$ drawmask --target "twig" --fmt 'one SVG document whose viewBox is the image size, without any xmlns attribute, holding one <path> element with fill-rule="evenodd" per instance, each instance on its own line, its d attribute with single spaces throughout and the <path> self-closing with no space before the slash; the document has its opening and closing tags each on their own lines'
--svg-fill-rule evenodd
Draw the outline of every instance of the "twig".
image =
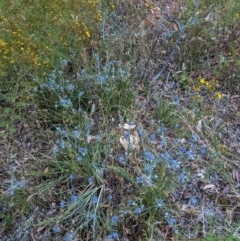
<svg viewBox="0 0 240 241">
<path fill-rule="evenodd" d="M 150 84 L 154 84 L 156 81 L 163 73 L 168 66 L 171 61 L 173 58 L 176 52 L 178 45 L 179 45 L 183 35 L 183 30 L 180 25 L 180 23 L 176 20 L 172 18 L 168 15 L 167 14 L 167 18 L 169 22 L 176 24 L 176 25 L 178 29 L 178 36 L 174 45 L 172 48 L 171 52 L 168 58 L 165 62 L 163 66 L 159 72 L 154 76 L 150 83 Z"/>
</svg>

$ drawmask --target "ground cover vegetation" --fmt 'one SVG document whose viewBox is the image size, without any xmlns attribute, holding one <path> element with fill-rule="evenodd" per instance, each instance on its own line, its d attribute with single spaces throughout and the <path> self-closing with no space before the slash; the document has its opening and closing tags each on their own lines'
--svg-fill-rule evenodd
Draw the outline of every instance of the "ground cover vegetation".
<svg viewBox="0 0 240 241">
<path fill-rule="evenodd" d="M 240 84 L 240 2 L 236 0 L 225 1 L 219 0 L 154 1 L 142 0 L 122 1 L 81 0 L 41 1 L 0 1 L 0 152 L 0 240 L 16 240 L 85 240 L 123 240 L 127 241 L 146 240 L 156 241 L 161 240 L 240 240 L 239 204 L 240 126 Z"/>
</svg>

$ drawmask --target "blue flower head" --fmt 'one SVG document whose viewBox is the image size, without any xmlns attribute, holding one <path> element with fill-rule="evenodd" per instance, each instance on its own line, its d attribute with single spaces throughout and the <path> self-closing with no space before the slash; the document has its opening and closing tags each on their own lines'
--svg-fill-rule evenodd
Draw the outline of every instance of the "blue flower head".
<svg viewBox="0 0 240 241">
<path fill-rule="evenodd" d="M 92 203 L 91 201 L 92 204 L 97 204 L 98 203 L 98 199 L 97 195 L 94 195 L 92 199 Z"/>
<path fill-rule="evenodd" d="M 147 187 L 153 186 L 153 184 L 151 178 L 147 176 L 144 176 L 144 180 L 143 185 Z"/>
<path fill-rule="evenodd" d="M 149 151 L 145 151 L 144 154 L 144 159 L 148 161 L 152 161 L 155 160 L 155 156 L 150 152 Z"/>
<path fill-rule="evenodd" d="M 109 195 L 108 193 L 107 200 L 111 201 L 113 197 L 111 193 Z"/>
<path fill-rule="evenodd" d="M 83 160 L 82 156 L 78 156 L 77 158 L 77 162 L 81 162 Z"/>
<path fill-rule="evenodd" d="M 123 164 L 127 163 L 126 162 L 126 157 L 123 155 L 121 155 L 118 159 L 119 162 Z"/>
<path fill-rule="evenodd" d="M 92 220 L 96 219 L 96 214 L 95 213 L 91 213 L 89 216 L 90 220 Z"/>
<path fill-rule="evenodd" d="M 108 241 L 110 241 L 114 239 L 118 239 L 119 237 L 119 233 L 118 235 L 117 231 L 113 231 L 110 235 L 107 236 L 105 240 Z"/>
<path fill-rule="evenodd" d="M 89 177 L 88 180 L 87 178 L 88 184 L 92 184 L 93 182 L 93 177 Z"/>
<path fill-rule="evenodd" d="M 124 137 L 126 140 L 130 140 L 130 133 L 128 131 L 124 131 Z"/>
<path fill-rule="evenodd" d="M 167 129 L 164 124 L 162 124 L 162 128 L 161 129 L 162 135 L 166 134 L 167 130 Z"/>
<path fill-rule="evenodd" d="M 72 83 L 70 83 L 66 86 L 66 90 L 71 91 L 73 91 L 75 87 Z"/>
<path fill-rule="evenodd" d="M 163 200 L 161 199 L 156 199 L 155 201 L 156 205 L 158 208 L 162 208 L 164 204 Z"/>
<path fill-rule="evenodd" d="M 79 138 L 80 137 L 81 131 L 77 128 L 74 129 L 72 134 L 74 138 Z"/>
<path fill-rule="evenodd" d="M 186 147 L 182 146 L 179 151 L 181 153 L 179 154 L 184 154 L 186 151 Z"/>
<path fill-rule="evenodd" d="M 199 139 L 199 138 L 196 134 L 192 134 L 192 140 L 193 142 L 197 142 Z"/>
<path fill-rule="evenodd" d="M 175 96 L 173 99 L 173 102 L 177 105 L 181 104 L 180 103 L 180 101 L 179 97 Z"/>
<path fill-rule="evenodd" d="M 67 108 L 72 106 L 72 103 L 70 99 L 61 98 L 61 96 L 59 100 L 59 105 L 63 107 Z"/>
<path fill-rule="evenodd" d="M 195 159 L 194 156 L 193 152 L 191 149 L 187 151 L 186 152 L 185 154 L 186 156 L 189 160 L 194 160 Z"/>
<path fill-rule="evenodd" d="M 195 25 L 199 24 L 198 23 L 198 19 L 197 16 L 194 16 L 192 19 L 192 23 Z"/>
<path fill-rule="evenodd" d="M 69 179 L 71 182 L 74 178 L 74 175 L 72 174 L 69 175 Z"/>
<path fill-rule="evenodd" d="M 129 206 L 135 206 L 135 202 L 132 201 L 134 200 L 128 199 L 127 204 Z"/>
<path fill-rule="evenodd" d="M 100 142 L 102 138 L 98 135 L 95 137 L 95 140 L 98 142 Z"/>
<path fill-rule="evenodd" d="M 111 215 L 110 222 L 112 225 L 116 225 L 119 219 L 119 217 L 117 215 L 113 215 L 112 217 Z"/>
<path fill-rule="evenodd" d="M 57 140 L 56 142 L 61 149 L 64 149 L 66 145 L 64 140 Z"/>
<path fill-rule="evenodd" d="M 154 163 L 152 164 L 146 164 L 144 168 L 144 171 L 147 175 L 152 174 L 153 171 L 156 166 Z"/>
<path fill-rule="evenodd" d="M 56 127 L 56 130 L 57 134 L 63 137 L 67 136 L 66 135 L 66 130 L 62 127 Z"/>
<path fill-rule="evenodd" d="M 178 161 L 173 159 L 174 160 L 170 160 L 169 163 L 169 165 L 171 169 L 176 170 L 180 168 L 180 165 Z"/>
<path fill-rule="evenodd" d="M 73 203 L 77 201 L 77 196 L 73 194 L 70 196 L 71 203 L 72 202 Z"/>
<path fill-rule="evenodd" d="M 139 127 L 137 129 L 139 137 L 142 138 L 143 138 L 144 134 L 143 130 Z"/>
<path fill-rule="evenodd" d="M 56 225 L 52 228 L 53 233 L 59 233 L 60 231 L 60 227 Z"/>
<path fill-rule="evenodd" d="M 52 150 L 55 155 L 59 150 L 58 146 L 54 145 L 53 149 Z"/>
<path fill-rule="evenodd" d="M 118 116 L 120 122 L 123 122 L 123 117 L 120 113 Z"/>
<path fill-rule="evenodd" d="M 158 180 L 159 176 L 157 174 L 153 174 L 152 177 L 153 180 Z"/>
<path fill-rule="evenodd" d="M 162 158 L 164 160 L 169 162 L 173 160 L 173 157 L 171 156 L 172 155 L 167 152 L 164 153 L 162 153 L 160 154 L 160 158 Z"/>
<path fill-rule="evenodd" d="M 149 139 L 151 142 L 155 142 L 156 140 L 156 135 L 157 134 L 153 133 L 149 135 Z"/>
<path fill-rule="evenodd" d="M 81 90 L 78 94 L 78 98 L 81 98 L 84 94 L 83 90 L 82 92 Z"/>
<path fill-rule="evenodd" d="M 173 227 L 176 222 L 176 219 L 172 218 L 169 218 L 168 221 L 169 226 L 172 227 Z"/>
<path fill-rule="evenodd" d="M 199 203 L 199 200 L 194 196 L 189 199 L 189 204 L 195 206 Z"/>
<path fill-rule="evenodd" d="M 60 202 L 60 207 L 63 208 L 65 207 L 65 203 L 62 199 Z"/>
<path fill-rule="evenodd" d="M 80 147 L 79 149 L 79 153 L 83 156 L 87 154 L 87 148 L 83 147 Z"/>
<path fill-rule="evenodd" d="M 54 79 L 50 79 L 50 81 L 48 83 L 49 88 L 53 90 L 57 90 L 58 89 L 58 85 L 56 83 Z"/>
<path fill-rule="evenodd" d="M 111 235 L 112 238 L 115 239 L 119 238 L 119 235 L 115 230 Z"/>
<path fill-rule="evenodd" d="M 73 236 L 73 234 L 71 233 L 66 233 L 65 238 L 64 236 L 64 241 L 71 241 Z"/>
<path fill-rule="evenodd" d="M 137 207 L 139 208 L 135 208 L 134 210 L 134 214 L 140 214 L 142 212 L 141 208 Z"/>
<path fill-rule="evenodd" d="M 200 152 L 201 155 L 205 155 L 207 151 L 207 150 L 206 146 L 202 146 L 199 152 Z"/>
<path fill-rule="evenodd" d="M 137 215 L 141 213 L 144 209 L 144 205 L 143 204 L 139 207 L 136 207 L 133 212 L 133 213 Z"/>
<path fill-rule="evenodd" d="M 186 180 L 186 176 L 184 172 L 181 172 L 178 177 L 179 182 L 184 182 Z"/>
<path fill-rule="evenodd" d="M 138 176 L 137 178 L 136 176 L 136 183 L 143 183 L 143 177 L 142 176 Z"/>
<path fill-rule="evenodd" d="M 167 144 L 167 138 L 165 136 L 161 136 L 160 139 L 160 144 L 165 148 Z"/>
</svg>

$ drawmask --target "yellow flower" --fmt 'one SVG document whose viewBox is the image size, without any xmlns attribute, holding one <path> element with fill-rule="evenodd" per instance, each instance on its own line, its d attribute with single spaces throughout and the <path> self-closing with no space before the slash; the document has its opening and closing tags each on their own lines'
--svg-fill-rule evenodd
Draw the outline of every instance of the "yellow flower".
<svg viewBox="0 0 240 241">
<path fill-rule="evenodd" d="M 33 62 L 35 65 L 39 65 L 38 58 L 39 57 L 35 56 L 34 55 Z"/>
<path fill-rule="evenodd" d="M 85 33 L 88 38 L 91 36 L 89 31 L 86 31 Z"/>
<path fill-rule="evenodd" d="M 0 47 L 6 47 L 6 43 L 2 40 L 0 40 Z"/>
<path fill-rule="evenodd" d="M 199 104 L 202 100 L 202 98 L 200 94 L 197 95 L 193 97 L 194 101 L 198 102 Z"/>
<path fill-rule="evenodd" d="M 113 10 L 115 9 L 115 4 L 111 3 L 110 5 Z"/>
<path fill-rule="evenodd" d="M 103 19 L 101 14 L 99 13 L 98 12 L 97 17 L 98 21 L 101 22 L 102 20 Z"/>
<path fill-rule="evenodd" d="M 201 84 L 205 84 L 205 80 L 202 78 L 200 78 L 199 81 Z"/>
<path fill-rule="evenodd" d="M 222 94 L 219 92 L 216 93 L 216 98 L 219 99 L 221 99 L 222 98 Z"/>
</svg>

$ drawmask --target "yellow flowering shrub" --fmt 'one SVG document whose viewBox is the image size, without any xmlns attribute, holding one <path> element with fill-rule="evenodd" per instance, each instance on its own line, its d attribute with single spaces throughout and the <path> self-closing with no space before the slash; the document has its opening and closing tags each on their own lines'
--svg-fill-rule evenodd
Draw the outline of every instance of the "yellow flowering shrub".
<svg viewBox="0 0 240 241">
<path fill-rule="evenodd" d="M 102 19 L 102 15 L 99 6 L 99 0 L 75 0 L 71 1 L 65 0 L 54 0 L 50 1 L 46 0 L 36 1 L 31 1 L 22 0 L 18 1 L 5 1 L 2 5 L 0 11 L 0 23 L 1 27 L 0 36 L 0 53 L 2 57 L 0 61 L 0 76 L 15 68 L 26 68 L 32 70 L 42 68 L 46 69 L 54 65 L 61 58 L 76 55 L 81 51 L 82 44 L 89 40 L 95 30 L 97 25 Z"/>
<path fill-rule="evenodd" d="M 204 78 L 200 77 L 198 81 L 195 83 L 193 87 L 195 91 L 199 91 L 203 88 L 205 88 L 205 90 L 209 93 L 210 93 L 214 92 L 219 85 L 218 81 L 216 79 L 206 80 Z"/>
<path fill-rule="evenodd" d="M 201 102 L 202 96 L 201 98 L 202 94 L 203 94 L 209 97 L 211 98 L 209 99 L 216 99 L 220 100 L 222 98 L 222 94 L 219 92 L 217 90 L 219 86 L 219 82 L 215 79 L 207 80 L 201 77 L 199 77 L 199 78 L 193 85 L 193 91 L 196 93 L 195 100 L 197 100 L 197 102 Z"/>
</svg>

